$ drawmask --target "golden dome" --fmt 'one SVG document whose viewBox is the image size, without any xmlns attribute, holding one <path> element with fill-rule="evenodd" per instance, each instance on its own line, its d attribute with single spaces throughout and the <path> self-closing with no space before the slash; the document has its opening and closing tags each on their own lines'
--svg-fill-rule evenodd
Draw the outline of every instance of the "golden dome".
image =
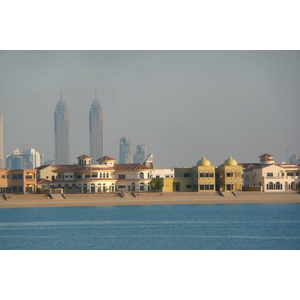
<svg viewBox="0 0 300 300">
<path fill-rule="evenodd" d="M 197 166 L 211 166 L 211 165 L 210 161 L 205 158 L 203 154 L 201 159 L 201 161 L 200 159 L 197 163 Z"/>
<path fill-rule="evenodd" d="M 232 160 L 231 154 L 230 157 L 226 160 L 224 161 L 223 165 L 228 166 L 236 166 L 237 164 L 237 160 L 236 162 L 233 158 Z"/>
</svg>

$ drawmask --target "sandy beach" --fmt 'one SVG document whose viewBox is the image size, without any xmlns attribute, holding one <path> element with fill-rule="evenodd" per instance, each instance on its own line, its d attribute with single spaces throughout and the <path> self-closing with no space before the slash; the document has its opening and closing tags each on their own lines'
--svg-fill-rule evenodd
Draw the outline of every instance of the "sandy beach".
<svg viewBox="0 0 300 300">
<path fill-rule="evenodd" d="M 63 207 L 86 206 L 110 206 L 133 205 L 165 205 L 188 204 L 232 204 L 255 203 L 300 203 L 300 195 L 293 192 L 270 193 L 254 192 L 237 192 L 237 197 L 228 192 L 224 196 L 220 196 L 215 193 L 192 193 L 175 192 L 166 194 L 156 193 L 138 193 L 136 198 L 129 194 L 125 194 L 124 198 L 119 197 L 118 194 L 70 194 L 66 195 L 66 199 L 62 199 L 61 195 L 56 195 L 54 199 L 47 199 L 46 195 L 40 194 L 23 195 L 7 194 L 7 202 L 1 197 L 0 199 L 0 209 L 9 208 L 25 208 L 48 207 Z"/>
</svg>

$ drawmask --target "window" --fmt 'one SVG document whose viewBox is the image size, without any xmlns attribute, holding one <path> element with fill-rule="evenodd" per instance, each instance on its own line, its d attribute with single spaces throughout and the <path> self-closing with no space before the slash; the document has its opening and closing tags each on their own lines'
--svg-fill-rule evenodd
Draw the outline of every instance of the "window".
<svg viewBox="0 0 300 300">
<path fill-rule="evenodd" d="M 26 177 L 24 178 L 28 179 L 32 179 L 32 175 L 26 175 Z"/>
<path fill-rule="evenodd" d="M 119 179 L 126 179 L 126 175 L 124 174 L 120 174 L 119 177 Z"/>
<path fill-rule="evenodd" d="M 267 183 L 267 189 L 272 190 L 273 190 L 273 184 L 271 181 L 268 185 Z"/>
<path fill-rule="evenodd" d="M 191 188 L 193 186 L 189 185 L 186 185 L 186 188 Z"/>
<path fill-rule="evenodd" d="M 140 174 L 140 178 L 144 178 L 144 173 L 141 172 Z"/>
<path fill-rule="evenodd" d="M 200 173 L 199 176 L 200 177 L 204 177 L 204 173 Z"/>
<path fill-rule="evenodd" d="M 184 177 L 189 177 L 189 173 L 184 173 Z"/>
<path fill-rule="evenodd" d="M 226 177 L 234 177 L 232 175 L 234 174 L 230 173 L 226 173 Z"/>
<path fill-rule="evenodd" d="M 273 173 L 269 172 L 271 173 L 267 173 L 268 178 L 269 177 L 273 177 Z"/>
<path fill-rule="evenodd" d="M 91 177 L 88 173 L 87 175 L 86 173 L 85 178 L 90 178 Z"/>
<path fill-rule="evenodd" d="M 288 171 L 287 176 L 293 176 L 293 172 L 289 172 Z"/>
<path fill-rule="evenodd" d="M 5 175 L 2 175 L 2 178 L 5 178 Z"/>
<path fill-rule="evenodd" d="M 280 182 L 276 182 L 276 189 L 279 190 L 283 188 L 281 188 L 282 184 L 281 186 Z"/>
<path fill-rule="evenodd" d="M 209 173 L 209 177 L 214 177 L 214 173 Z"/>
<path fill-rule="evenodd" d="M 97 173 L 92 173 L 92 177 L 95 178 L 97 178 Z"/>
<path fill-rule="evenodd" d="M 299 177 L 299 172 L 297 172 L 296 175 L 297 176 Z"/>
<path fill-rule="evenodd" d="M 12 179 L 17 179 L 17 175 L 12 175 Z"/>
<path fill-rule="evenodd" d="M 200 185 L 200 190 L 204 190 L 204 185 Z"/>
<path fill-rule="evenodd" d="M 80 175 L 75 176 L 78 178 L 82 178 L 82 176 Z"/>
<path fill-rule="evenodd" d="M 210 190 L 214 190 L 214 185 L 210 185 Z"/>
<path fill-rule="evenodd" d="M 68 178 L 70 176 L 66 175 L 65 178 Z"/>
</svg>

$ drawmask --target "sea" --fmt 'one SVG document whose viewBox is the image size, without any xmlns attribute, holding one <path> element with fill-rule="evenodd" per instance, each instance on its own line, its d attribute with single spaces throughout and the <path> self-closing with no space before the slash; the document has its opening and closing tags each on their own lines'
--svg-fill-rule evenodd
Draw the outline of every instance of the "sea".
<svg viewBox="0 0 300 300">
<path fill-rule="evenodd" d="M 18 208 L 0 209 L 0 250 L 7 250 L 300 250 L 300 203 L 292 204 L 223 204 L 201 205 L 168 205 L 138 206 L 86 207 Z"/>
</svg>

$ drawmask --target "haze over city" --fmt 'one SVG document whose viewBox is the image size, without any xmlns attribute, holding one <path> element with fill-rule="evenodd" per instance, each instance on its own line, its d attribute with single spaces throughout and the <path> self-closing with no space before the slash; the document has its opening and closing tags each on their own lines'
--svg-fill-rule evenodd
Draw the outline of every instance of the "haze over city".
<svg viewBox="0 0 300 300">
<path fill-rule="evenodd" d="M 287 162 L 288 156 L 300 152 L 299 133 L 300 51 L 0 51 L 0 113 L 4 118 L 4 155 L 18 148 L 33 148 L 45 155 L 45 159 L 52 159 L 54 155 L 54 111 L 57 103 L 60 99 L 60 89 L 69 112 L 70 132 L 71 163 L 76 163 L 76 157 L 84 153 L 89 154 L 88 114 L 92 102 L 95 98 L 95 89 L 103 110 L 104 120 L 104 154 L 119 160 L 119 142 L 121 137 L 127 136 L 131 139 L 133 153 L 137 144 L 146 144 L 148 153 L 154 153 L 154 163 L 157 168 L 169 167 L 192 166 L 204 155 L 214 165 L 222 164 L 230 155 L 239 162 L 259 162 L 258 156 L 266 152 L 274 155 L 276 163 Z"/>
</svg>

